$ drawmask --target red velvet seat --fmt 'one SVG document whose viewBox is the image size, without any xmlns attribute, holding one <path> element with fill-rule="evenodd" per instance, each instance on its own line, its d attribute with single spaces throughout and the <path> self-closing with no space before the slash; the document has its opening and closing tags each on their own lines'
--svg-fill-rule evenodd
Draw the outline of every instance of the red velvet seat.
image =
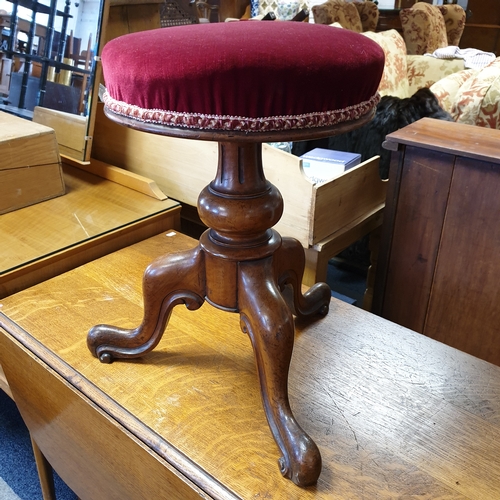
<svg viewBox="0 0 500 500">
<path fill-rule="evenodd" d="M 130 34 L 111 41 L 104 48 L 102 58 L 107 94 L 104 104 L 113 112 L 139 120 L 177 127 L 243 131 L 268 131 L 323 127 L 358 118 L 371 110 L 377 103 L 377 87 L 384 65 L 383 51 L 372 41 L 349 31 L 326 26 L 294 22 L 247 22 L 183 26 Z"/>
<path fill-rule="evenodd" d="M 262 141 L 314 138 L 349 130 L 365 123 L 371 118 L 379 98 L 377 92 L 384 65 L 384 53 L 378 45 L 362 35 L 328 26 L 294 22 L 249 21 L 181 26 L 127 35 L 109 42 L 101 55 L 107 91 L 104 96 L 106 115 L 124 125 L 159 134 L 219 141 L 219 163 L 216 177 L 201 193 L 198 202 L 199 217 L 208 227 L 196 248 L 178 255 L 167 255 L 151 264 L 143 275 L 144 319 L 140 326 L 132 330 L 106 325 L 92 327 L 87 340 L 90 351 L 103 362 L 110 362 L 115 358 L 132 358 L 144 355 L 158 345 L 174 305 L 184 303 L 189 309 L 197 309 L 205 301 L 226 311 L 239 313 L 243 331 L 249 335 L 254 350 L 264 409 L 274 438 L 283 456 L 279 460 L 280 472 L 300 486 L 315 484 L 321 472 L 321 454 L 313 440 L 299 425 L 289 407 L 287 383 L 294 339 L 294 315 L 305 317 L 327 313 L 331 297 L 328 284 L 317 283 L 302 295 L 301 284 L 305 263 L 304 250 L 296 239 L 282 237 L 272 228 L 282 216 L 283 203 L 279 190 L 265 179 L 261 150 Z M 285 287 L 293 289 L 293 298 L 281 293 Z"/>
</svg>

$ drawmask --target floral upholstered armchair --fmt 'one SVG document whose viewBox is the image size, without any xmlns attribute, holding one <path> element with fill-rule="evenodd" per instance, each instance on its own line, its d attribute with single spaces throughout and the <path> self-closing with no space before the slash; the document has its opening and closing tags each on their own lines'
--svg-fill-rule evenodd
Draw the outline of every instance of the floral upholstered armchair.
<svg viewBox="0 0 500 500">
<path fill-rule="evenodd" d="M 375 32 L 379 14 L 377 6 L 372 1 L 358 2 L 347 2 L 343 0 L 329 0 L 323 4 L 312 7 L 315 22 L 321 24 L 327 24 L 359 32 L 377 42 L 384 51 L 386 60 L 384 71 L 379 88 L 380 95 L 391 95 L 402 98 L 411 97 L 419 88 L 428 87 L 446 76 L 464 69 L 464 61 L 460 59 L 441 59 L 420 55 L 408 55 L 407 47 L 404 39 L 398 31 L 394 30 Z M 361 12 L 364 12 L 365 24 L 361 22 Z"/>
<path fill-rule="evenodd" d="M 460 59 L 439 59 L 427 56 L 408 55 L 405 42 L 400 34 L 395 29 L 376 33 L 370 32 L 364 32 L 363 34 L 378 43 L 384 51 L 386 59 L 384 71 L 379 88 L 380 95 L 390 95 L 402 98 L 411 97 L 419 88 L 429 87 L 443 78 L 464 69 L 464 61 Z"/>
<path fill-rule="evenodd" d="M 367 31 L 375 31 L 378 23 L 379 13 L 377 5 L 371 1 L 361 1 L 347 2 L 344 0 L 329 0 L 322 4 L 313 6 L 311 10 L 315 23 L 322 24 L 328 24 L 339 23 L 343 28 L 360 33 Z"/>
<path fill-rule="evenodd" d="M 458 46 L 464 29 L 466 17 L 465 11 L 460 5 L 454 4 L 438 6 L 423 2 L 417 2 L 410 8 L 401 10 L 399 14 L 403 32 L 403 36 L 406 43 L 408 54 L 415 55 L 422 55 L 426 53 L 432 53 L 437 49 L 449 46 Z"/>
</svg>

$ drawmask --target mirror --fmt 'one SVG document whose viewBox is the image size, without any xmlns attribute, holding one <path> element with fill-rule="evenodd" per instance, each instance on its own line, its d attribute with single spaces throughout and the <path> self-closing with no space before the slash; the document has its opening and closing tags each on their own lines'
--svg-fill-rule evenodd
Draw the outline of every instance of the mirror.
<svg viewBox="0 0 500 500">
<path fill-rule="evenodd" d="M 0 110 L 47 125 L 55 130 L 61 153 L 78 161 L 86 161 L 90 159 L 91 144 L 92 110 L 95 106 L 94 89 L 99 84 L 99 77 L 96 73 L 103 8 L 103 0 L 0 0 Z"/>
</svg>

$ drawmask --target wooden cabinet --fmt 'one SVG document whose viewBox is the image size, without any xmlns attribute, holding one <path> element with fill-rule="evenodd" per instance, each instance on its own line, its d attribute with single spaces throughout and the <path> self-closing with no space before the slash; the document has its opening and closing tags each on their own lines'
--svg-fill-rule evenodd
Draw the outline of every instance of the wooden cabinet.
<svg viewBox="0 0 500 500">
<path fill-rule="evenodd" d="M 500 10 L 498 0 L 468 0 L 466 11 L 467 17 L 464 31 L 460 41 L 460 48 L 474 48 L 489 52 L 493 52 L 498 56 L 500 53 Z"/>
<path fill-rule="evenodd" d="M 379 9 L 379 18 L 376 31 L 378 32 L 393 29 L 395 29 L 401 33 L 402 29 L 399 14 L 400 9 Z"/>
<path fill-rule="evenodd" d="M 393 150 L 379 260 L 372 310 L 381 316 L 500 366 L 499 326 L 500 322 L 500 223 L 500 131 L 496 130 L 430 119 L 423 119 L 388 136 L 384 145 Z"/>
</svg>

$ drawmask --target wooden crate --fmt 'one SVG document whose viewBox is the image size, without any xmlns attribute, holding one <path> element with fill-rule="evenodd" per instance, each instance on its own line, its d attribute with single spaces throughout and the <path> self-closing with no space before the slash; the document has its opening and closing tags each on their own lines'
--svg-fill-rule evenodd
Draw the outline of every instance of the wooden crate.
<svg viewBox="0 0 500 500">
<path fill-rule="evenodd" d="M 58 147 L 54 131 L 48 127 L 5 113 L 0 112 L 0 214 L 8 212 L 46 200 L 65 194 L 65 189 Z"/>
<path fill-rule="evenodd" d="M 284 214 L 275 227 L 281 235 L 293 237 L 300 241 L 306 251 L 307 264 L 303 282 L 308 285 L 326 280 L 328 260 L 364 235 L 381 226 L 386 193 L 386 183 L 379 178 L 379 156 L 375 157 L 349 170 L 339 177 L 320 184 L 314 184 L 304 173 L 300 158 L 264 144 L 263 149 L 263 162 L 266 178 L 280 190 L 284 200 Z M 191 140 L 149 134 L 118 125 L 105 117 L 101 103 L 98 108 L 92 153 L 92 157 L 153 179 L 167 195 L 185 204 L 196 206 L 199 193 L 215 176 L 218 160 L 218 146 L 216 142 Z"/>
</svg>

